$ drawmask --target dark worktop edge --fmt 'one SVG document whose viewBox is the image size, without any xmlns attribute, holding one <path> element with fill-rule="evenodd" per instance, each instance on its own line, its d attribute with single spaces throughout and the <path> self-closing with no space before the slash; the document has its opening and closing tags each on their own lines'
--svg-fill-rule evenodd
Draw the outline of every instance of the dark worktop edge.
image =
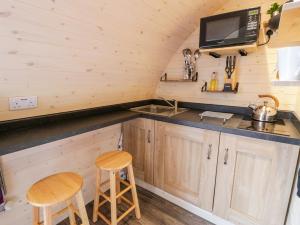
<svg viewBox="0 0 300 225">
<path fill-rule="evenodd" d="M 23 130 L 28 133 L 33 132 L 39 129 L 43 129 L 50 136 L 41 135 L 41 138 L 33 139 L 26 141 L 18 141 L 22 143 L 14 143 L 12 137 L 11 146 L 9 141 L 0 148 L 0 156 L 40 145 L 46 144 L 55 141 L 88 132 L 140 117 L 145 118 L 182 125 L 228 133 L 267 140 L 291 144 L 300 145 L 300 139 L 296 138 L 258 132 L 243 130 L 235 128 L 230 128 L 213 124 L 195 122 L 187 119 L 172 117 L 165 117 L 154 115 L 149 115 L 131 112 L 129 113 L 128 109 L 134 107 L 150 104 L 165 104 L 162 100 L 153 99 L 145 100 L 95 108 L 68 112 L 41 116 L 23 119 L 4 121 L 0 122 L 0 134 L 3 138 L 8 137 L 4 135 L 8 130 L 8 134 L 20 131 L 20 134 L 24 134 Z M 180 102 L 179 106 L 201 111 L 206 110 L 222 112 L 229 112 L 238 115 L 248 115 L 252 112 L 247 108 L 243 107 L 227 106 L 186 102 Z M 300 134 L 300 122 L 295 114 L 289 111 L 281 111 L 279 117 L 289 119 Z M 56 128 L 64 125 L 69 126 L 66 130 L 56 133 L 51 132 L 51 125 L 55 124 L 59 124 Z M 78 123 L 77 128 L 69 127 L 70 122 Z M 92 120 L 92 123 L 85 123 L 92 118 L 97 118 L 97 120 Z"/>
<path fill-rule="evenodd" d="M 167 105 L 163 100 L 159 99 L 146 99 L 148 100 L 143 100 L 116 104 L 84 109 L 51 114 L 42 115 L 12 120 L 0 121 L 0 132 L 6 130 L 12 129 L 27 128 L 37 125 L 45 124 L 54 122 L 62 120 L 61 121 L 72 118 L 73 119 L 102 114 L 105 113 L 126 110 L 131 108 L 150 104 L 154 104 Z M 179 107 L 192 109 L 197 110 L 221 112 L 230 113 L 241 115 L 251 115 L 251 110 L 247 107 L 220 105 L 201 103 L 197 103 L 180 101 L 178 105 Z M 300 133 L 300 122 L 293 111 L 278 111 L 278 117 L 282 119 L 292 119 Z"/>
<path fill-rule="evenodd" d="M 23 150 L 41 145 L 60 140 L 85 133 L 110 126 L 120 123 L 126 122 L 126 121 L 138 118 L 140 115 L 137 113 L 128 116 L 111 120 L 107 122 L 98 123 L 92 126 L 88 126 L 84 128 L 77 129 L 71 132 L 66 132 L 44 138 L 41 138 L 37 140 L 33 140 L 33 141 L 20 144 L 12 145 L 11 146 L 4 149 L 0 149 L 0 156 L 3 155 L 12 153 Z"/>
</svg>

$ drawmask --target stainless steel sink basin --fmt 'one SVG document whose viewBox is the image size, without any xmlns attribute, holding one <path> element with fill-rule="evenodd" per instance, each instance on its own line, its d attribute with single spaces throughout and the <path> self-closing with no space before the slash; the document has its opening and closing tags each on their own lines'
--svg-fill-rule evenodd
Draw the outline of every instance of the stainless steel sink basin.
<svg viewBox="0 0 300 225">
<path fill-rule="evenodd" d="M 174 107 L 158 105 L 150 104 L 152 105 L 148 105 L 132 108 L 129 110 L 133 111 L 138 112 L 146 114 L 158 115 L 170 117 L 181 113 L 186 111 L 189 109 L 183 108 L 178 108 L 176 112 Z"/>
</svg>

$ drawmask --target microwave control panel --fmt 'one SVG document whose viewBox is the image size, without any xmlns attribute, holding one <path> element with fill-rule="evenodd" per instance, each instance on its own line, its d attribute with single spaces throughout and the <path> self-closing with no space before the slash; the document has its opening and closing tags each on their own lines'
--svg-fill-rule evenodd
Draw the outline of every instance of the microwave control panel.
<svg viewBox="0 0 300 225">
<path fill-rule="evenodd" d="M 245 35 L 246 37 L 257 36 L 258 30 L 260 26 L 260 10 L 258 9 L 255 9 L 248 11 L 248 16 L 246 29 L 246 33 Z"/>
</svg>

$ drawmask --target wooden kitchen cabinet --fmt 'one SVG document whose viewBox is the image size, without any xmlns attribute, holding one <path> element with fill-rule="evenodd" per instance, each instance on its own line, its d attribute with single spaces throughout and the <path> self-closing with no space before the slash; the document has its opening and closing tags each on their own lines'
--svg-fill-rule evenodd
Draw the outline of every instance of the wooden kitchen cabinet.
<svg viewBox="0 0 300 225">
<path fill-rule="evenodd" d="M 221 133 L 219 153 L 214 206 L 213 213 L 236 224 L 249 225 L 283 225 L 286 214 L 298 157 L 299 147 L 287 144 L 279 143 L 234 135 Z"/>
<path fill-rule="evenodd" d="M 123 149 L 133 155 L 133 165 L 135 176 L 140 179 L 148 183 L 153 184 L 153 166 L 154 144 L 154 121 L 147 119 L 139 118 L 123 123 Z"/>
<path fill-rule="evenodd" d="M 154 168 L 154 185 L 161 189 L 187 201 L 205 210 L 212 211 L 216 171 L 216 167 L 218 154 L 219 132 L 212 131 L 172 124 L 161 122 L 156 122 L 155 131 L 155 145 Z"/>
</svg>

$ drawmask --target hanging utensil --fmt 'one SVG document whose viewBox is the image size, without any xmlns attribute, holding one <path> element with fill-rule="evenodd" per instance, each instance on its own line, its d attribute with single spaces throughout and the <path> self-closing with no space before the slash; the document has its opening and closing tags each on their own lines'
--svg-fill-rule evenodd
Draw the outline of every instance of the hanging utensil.
<svg viewBox="0 0 300 225">
<path fill-rule="evenodd" d="M 185 50 L 184 48 L 182 52 L 184 56 L 184 58 L 185 68 L 184 66 L 185 72 L 184 79 L 192 79 L 193 75 L 195 71 L 194 65 L 195 63 L 192 59 L 192 53 L 191 49 L 187 48 Z"/>
<path fill-rule="evenodd" d="M 231 76 L 232 72 L 232 58 L 231 56 L 227 56 L 226 59 L 226 65 L 225 70 L 226 74 L 225 78 L 224 87 L 223 91 L 226 92 L 231 92 L 232 90 Z"/>
<path fill-rule="evenodd" d="M 229 74 L 229 56 L 227 56 L 226 59 L 226 64 L 225 71 L 227 75 L 228 78 Z"/>
<path fill-rule="evenodd" d="M 230 56 L 229 59 L 229 71 L 228 78 L 231 79 L 231 76 L 233 72 L 233 68 L 232 64 L 233 64 L 232 60 L 232 56 Z"/>
<path fill-rule="evenodd" d="M 235 69 L 236 60 L 236 56 L 230 56 L 230 67 L 229 65 L 230 69 L 230 70 L 228 78 L 231 79 L 231 75 L 232 75 Z"/>
<path fill-rule="evenodd" d="M 182 54 L 183 52 L 184 57 L 191 57 L 192 53 L 192 51 L 190 49 L 186 48 L 187 49 L 183 49 Z"/>
<path fill-rule="evenodd" d="M 235 55 L 233 58 L 233 66 L 232 71 L 233 71 L 231 75 L 231 79 L 232 81 L 231 80 L 233 90 L 235 90 L 238 85 L 237 82 L 237 77 L 236 68 L 237 58 Z"/>
<path fill-rule="evenodd" d="M 233 72 L 235 70 L 236 62 L 236 56 L 234 56 L 233 61 Z"/>
<path fill-rule="evenodd" d="M 197 60 L 200 56 L 201 54 L 199 49 L 198 49 L 194 51 L 194 60 L 197 61 Z"/>
<path fill-rule="evenodd" d="M 182 51 L 185 61 L 185 66 L 188 68 L 190 66 L 191 62 L 192 51 L 191 50 L 187 48 L 188 49 L 184 49 L 183 52 Z"/>
</svg>

